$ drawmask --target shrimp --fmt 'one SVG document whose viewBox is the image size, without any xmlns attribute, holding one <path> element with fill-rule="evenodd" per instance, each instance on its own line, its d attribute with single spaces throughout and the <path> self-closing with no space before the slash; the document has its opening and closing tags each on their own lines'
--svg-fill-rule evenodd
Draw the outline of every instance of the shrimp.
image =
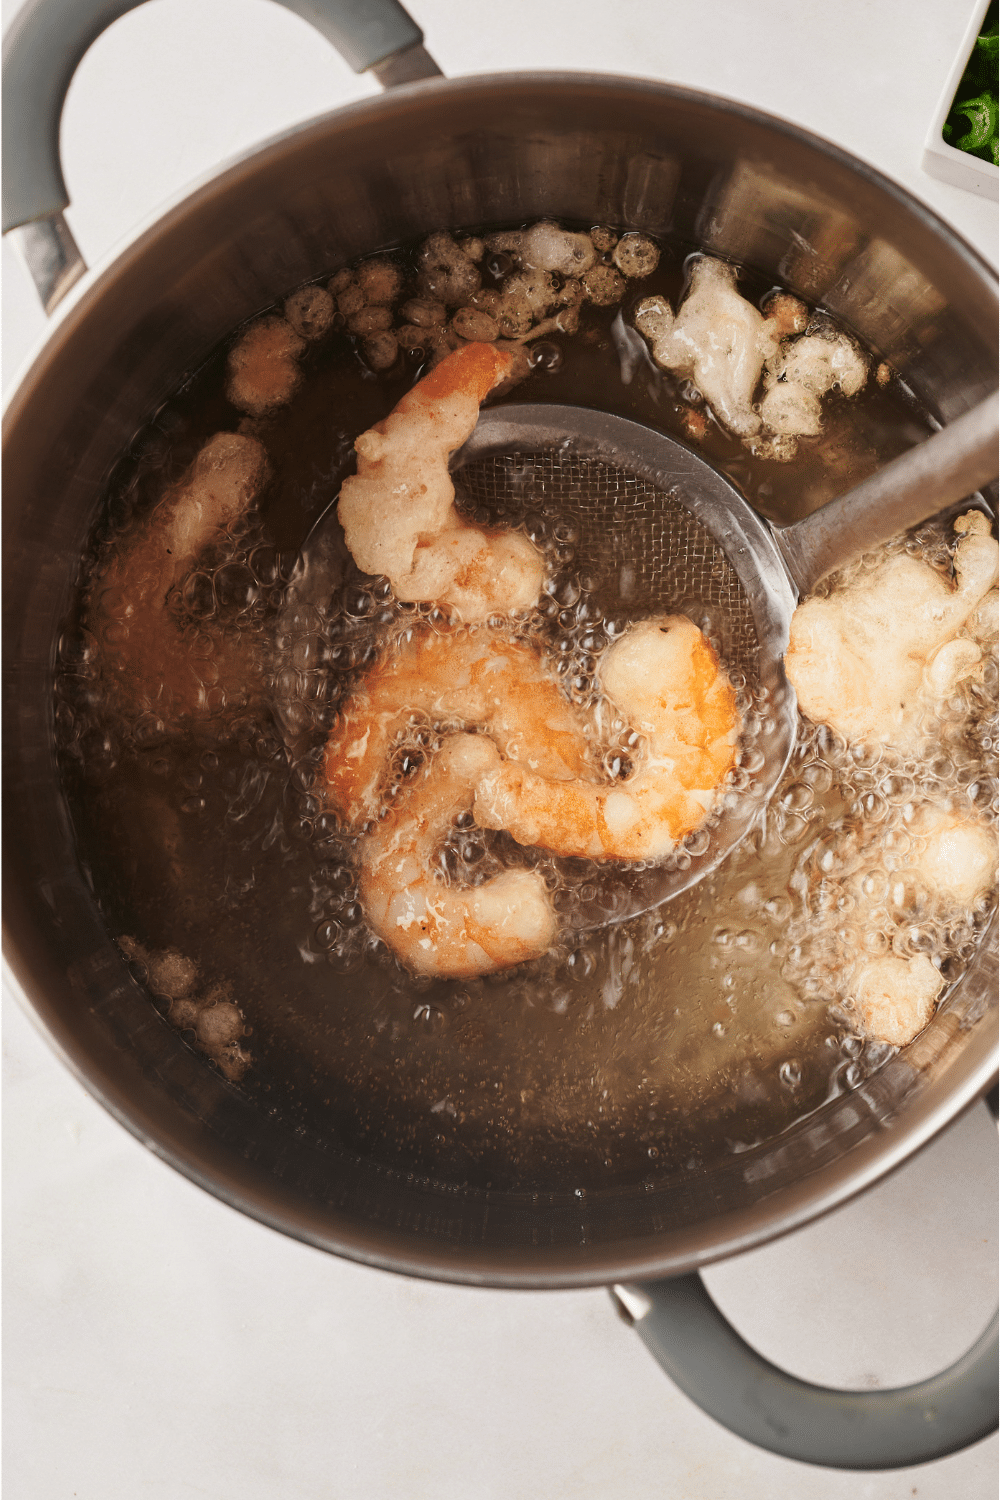
<svg viewBox="0 0 1000 1500">
<path fill-rule="evenodd" d="M 846 396 L 856 395 L 867 382 L 868 362 L 845 333 L 829 329 L 797 337 L 783 345 L 781 354 L 770 361 L 765 377 L 765 394 L 759 408 L 763 423 L 772 432 L 784 437 L 815 436 L 821 432 L 821 398 L 836 387 Z"/>
<path fill-rule="evenodd" d="M 536 871 L 508 870 L 477 887 L 454 888 L 433 873 L 432 860 L 458 815 L 469 811 L 477 783 L 501 757 L 490 739 L 481 735 L 457 734 L 449 736 L 416 781 L 362 840 L 360 894 L 370 926 L 404 964 L 417 973 L 464 979 L 495 971 L 541 956 L 553 945 L 557 922 L 543 879 Z"/>
<path fill-rule="evenodd" d="M 980 902 L 995 882 L 997 855 L 997 834 L 983 823 L 926 803 L 916 814 L 909 828 L 917 850 L 912 868 L 899 880 L 904 891 L 907 873 L 923 886 L 925 898 L 940 915 L 958 913 Z M 925 954 L 898 956 L 890 954 L 861 966 L 850 992 L 851 1006 L 865 1035 L 898 1046 L 907 1045 L 929 1022 L 946 979 Z M 854 896 L 863 918 L 871 918 L 871 908 L 860 882 Z"/>
<path fill-rule="evenodd" d="M 327 742 L 324 765 L 326 794 L 349 830 L 356 831 L 377 814 L 380 787 L 396 734 L 414 713 L 426 714 L 435 724 L 481 729 L 506 759 L 559 782 L 587 775 L 593 768 L 585 718 L 565 697 L 537 650 L 495 630 L 465 628 L 441 634 L 429 629 L 415 630 L 403 644 L 387 648 L 345 705 L 338 724 Z"/>
<path fill-rule="evenodd" d="M 895 1046 L 905 1046 L 928 1024 L 934 1012 L 937 999 L 945 984 L 944 977 L 925 954 L 918 954 L 907 959 L 887 954 L 863 965 L 853 986 L 852 1007 L 866 1035 Z"/>
<path fill-rule="evenodd" d="M 472 810 L 479 826 L 507 830 L 520 844 L 539 845 L 558 854 L 602 859 L 641 860 L 663 858 L 704 820 L 733 761 L 741 723 L 732 687 L 702 633 L 689 620 L 674 615 L 637 624 L 610 649 L 599 675 L 608 698 L 645 738 L 643 758 L 628 779 L 609 786 L 578 779 L 561 783 L 523 764 L 501 760 L 481 779 Z"/>
<path fill-rule="evenodd" d="M 114 687 L 114 697 L 126 714 L 153 712 L 166 721 L 211 713 L 220 689 L 230 701 L 242 701 L 247 691 L 247 661 L 233 640 L 218 639 L 210 662 L 190 651 L 177 610 L 177 589 L 191 572 L 205 546 L 247 511 L 267 480 L 268 464 L 263 447 L 254 438 L 219 432 L 203 446 L 180 482 L 169 489 L 148 518 L 133 525 L 96 573 L 89 592 L 86 625 L 98 640 L 101 672 Z"/>
<path fill-rule="evenodd" d="M 363 572 L 387 576 L 398 598 L 405 601 L 438 601 L 467 622 L 530 608 L 542 588 L 544 558 L 525 536 L 511 532 L 488 532 L 462 521 L 454 508 L 454 488 L 448 470 L 448 457 L 473 432 L 482 400 L 509 374 L 513 362 L 510 354 L 486 344 L 469 343 L 447 357 L 402 398 L 390 415 L 357 438 L 358 473 L 344 481 L 338 504 L 347 547 Z"/>
<path fill-rule="evenodd" d="M 463 978 L 538 957 L 551 946 L 556 922 L 540 875 L 515 869 L 472 891 L 447 887 L 433 874 L 432 861 L 449 825 L 459 813 L 471 811 L 479 826 L 508 830 L 517 841 L 569 854 L 620 860 L 660 858 L 704 819 L 732 762 L 740 722 L 731 686 L 699 629 L 682 617 L 664 617 L 635 626 L 608 653 L 601 676 L 606 694 L 644 736 L 644 760 L 626 782 L 603 783 L 593 760 L 594 725 L 565 699 L 536 649 L 493 630 L 421 631 L 382 658 L 363 680 L 327 744 L 324 767 L 325 793 L 351 832 L 367 827 L 360 848 L 360 894 L 370 925 L 406 965 L 418 971 Z M 429 764 L 377 822 L 380 790 L 395 733 L 416 711 L 481 733 L 449 735 Z"/>
<path fill-rule="evenodd" d="M 691 378 L 720 422 L 737 436 L 748 437 L 759 431 L 762 423 L 751 402 L 766 361 L 775 357 L 778 349 L 777 325 L 736 292 L 736 269 L 710 257 L 702 257 L 694 263 L 688 292 L 675 320 L 662 296 L 645 299 L 636 310 L 634 322 L 650 343 L 653 359 L 661 367 Z"/>
<path fill-rule="evenodd" d="M 953 523 L 960 536 L 954 551 L 955 585 L 925 561 L 901 553 L 887 558 L 876 573 L 824 596 L 807 599 L 793 614 L 785 665 L 803 713 L 815 722 L 826 723 L 850 741 L 882 741 L 904 748 L 918 737 L 922 715 L 946 699 L 959 680 L 977 670 L 983 654 L 976 641 L 956 635 L 976 615 L 977 607 L 998 581 L 998 548 L 984 516 L 972 511 Z"/>
<path fill-rule="evenodd" d="M 989 896 L 996 879 L 997 839 L 995 831 L 983 818 L 927 801 L 907 809 L 907 864 L 887 844 L 882 824 L 842 826 L 835 842 L 828 835 L 819 841 L 813 856 L 817 862 L 792 878 L 800 889 L 804 881 L 811 919 L 837 911 L 837 938 L 811 946 L 811 977 L 833 992 L 854 1027 L 870 1039 L 904 1047 L 928 1024 L 946 979 L 925 953 L 909 951 L 915 927 L 929 917 L 941 928 L 965 921 Z M 793 941 L 805 935 L 801 928 Z"/>
<path fill-rule="evenodd" d="M 922 882 L 939 907 L 969 908 L 982 899 L 996 881 L 998 848 L 996 831 L 981 821 L 964 817 L 950 810 L 928 805 L 918 811 L 911 825 L 911 835 L 916 839 L 918 851 L 914 864 L 914 873 Z"/>
</svg>

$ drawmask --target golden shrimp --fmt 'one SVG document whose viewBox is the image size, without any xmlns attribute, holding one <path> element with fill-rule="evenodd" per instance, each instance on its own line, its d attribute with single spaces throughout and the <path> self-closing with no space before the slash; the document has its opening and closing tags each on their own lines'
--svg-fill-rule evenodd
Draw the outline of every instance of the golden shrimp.
<svg viewBox="0 0 1000 1500">
<path fill-rule="evenodd" d="M 732 432 L 745 438 L 759 432 L 762 417 L 753 408 L 753 396 L 766 361 L 775 357 L 778 347 L 777 325 L 736 291 L 736 268 L 712 257 L 702 256 L 694 264 L 687 293 L 675 319 L 666 300 L 658 295 L 644 299 L 635 311 L 635 325 L 648 341 L 656 364 L 691 378 L 720 422 Z"/>
<path fill-rule="evenodd" d="M 512 870 L 483 886 L 464 890 L 447 886 L 433 872 L 433 859 L 455 817 L 470 810 L 479 826 L 507 830 L 520 843 L 538 845 L 560 854 L 623 860 L 660 858 L 704 820 L 733 761 L 740 722 L 731 685 L 698 628 L 682 617 L 664 617 L 634 626 L 609 652 L 600 675 L 605 692 L 643 737 L 643 758 L 629 779 L 608 785 L 596 770 L 591 746 L 597 735 L 594 725 L 565 699 L 536 649 L 494 630 L 417 631 L 397 650 L 388 650 L 361 683 L 327 745 L 324 767 L 325 794 L 351 831 L 370 825 L 360 848 L 360 893 L 369 923 L 405 964 L 419 972 L 461 977 L 519 963 L 548 950 L 556 922 L 540 875 Z M 482 734 L 453 734 L 381 820 L 374 821 L 393 738 L 414 711 Z"/>
<path fill-rule="evenodd" d="M 126 714 L 155 713 L 168 724 L 180 718 L 208 715 L 224 694 L 227 701 L 243 702 L 250 690 L 247 658 L 235 642 L 216 632 L 211 663 L 191 653 L 177 614 L 177 590 L 196 563 L 205 546 L 247 511 L 266 482 L 268 467 L 265 451 L 255 439 L 237 434 L 219 432 L 204 444 L 181 481 L 169 489 L 148 518 L 135 523 L 93 576 L 85 622 L 100 643 L 100 667 L 107 682 L 114 685 L 114 699 Z"/>
<path fill-rule="evenodd" d="M 479 781 L 472 812 L 479 826 L 507 830 L 520 844 L 541 846 L 556 853 L 599 859 L 640 860 L 663 858 L 705 819 L 735 758 L 735 746 L 741 726 L 733 689 L 702 633 L 689 620 L 674 615 L 637 624 L 608 651 L 599 676 L 605 693 L 646 742 L 641 760 L 629 778 L 611 785 L 584 780 L 557 781 L 512 760 L 499 762 Z"/>
<path fill-rule="evenodd" d="M 501 759 L 495 745 L 484 735 L 457 734 L 450 736 L 385 817 L 362 840 L 360 894 L 371 928 L 413 972 L 468 979 L 541 956 L 555 939 L 556 920 L 542 876 L 532 870 L 509 870 L 477 887 L 450 887 L 432 868 L 433 858 L 457 817 L 471 808 L 475 789 L 484 774 Z"/>
<path fill-rule="evenodd" d="M 860 844 L 858 867 L 846 886 L 853 901 L 854 919 L 864 935 L 857 948 L 863 955 L 873 934 L 880 933 L 891 947 L 911 881 L 920 889 L 920 898 L 943 919 L 976 907 L 987 897 L 996 879 L 997 841 L 996 831 L 978 817 L 969 817 L 942 806 L 926 803 L 917 807 L 907 825 L 913 859 L 909 868 L 895 871 L 888 893 L 872 894 L 871 877 L 879 868 L 883 846 L 879 835 L 870 835 L 867 846 Z M 847 1008 L 857 1026 L 869 1037 L 898 1046 L 907 1045 L 928 1023 L 946 979 L 925 953 L 902 955 L 892 952 L 862 963 L 849 982 Z"/>
<path fill-rule="evenodd" d="M 407 641 L 387 649 L 347 702 L 326 747 L 324 771 L 327 796 L 348 828 L 355 832 L 377 813 L 381 788 L 394 738 L 413 713 L 425 714 L 438 726 L 477 728 L 490 737 L 505 760 L 559 782 L 593 773 L 586 719 L 563 694 L 537 649 L 497 631 L 481 627 L 438 633 L 427 627 L 413 632 Z"/>
<path fill-rule="evenodd" d="M 802 712 L 815 722 L 829 724 L 848 741 L 883 741 L 904 748 L 919 736 L 922 717 L 945 701 L 960 679 L 978 670 L 983 653 L 976 641 L 957 634 L 968 627 L 981 603 L 995 587 L 998 575 L 998 549 L 985 516 L 973 511 L 955 520 L 954 584 L 924 560 L 904 554 L 886 556 L 874 577 L 859 578 L 824 597 L 813 596 L 800 604 L 793 615 L 785 664 Z"/>
<path fill-rule="evenodd" d="M 462 520 L 456 511 L 448 458 L 473 432 L 482 400 L 512 371 L 513 356 L 488 344 L 469 343 L 448 356 L 403 397 L 389 416 L 356 439 L 357 473 L 343 483 L 338 510 L 348 549 L 363 572 L 387 576 L 398 599 L 406 601 L 436 601 L 467 622 L 530 608 L 539 595 L 544 573 L 543 557 L 525 536 L 511 531 L 487 532 Z"/>
</svg>

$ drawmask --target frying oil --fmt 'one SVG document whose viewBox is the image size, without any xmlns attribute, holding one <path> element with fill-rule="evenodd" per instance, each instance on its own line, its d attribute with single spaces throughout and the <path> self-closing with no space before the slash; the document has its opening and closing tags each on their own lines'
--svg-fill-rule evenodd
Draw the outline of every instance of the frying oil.
<svg viewBox="0 0 1000 1500">
<path fill-rule="evenodd" d="M 975 953 L 989 910 L 941 914 L 903 882 L 914 810 L 924 801 L 995 820 L 996 661 L 964 685 L 914 753 L 859 750 L 803 720 L 789 769 L 754 834 L 713 874 L 660 909 L 617 925 L 581 933 L 573 916 L 595 893 L 593 865 L 553 858 L 460 820 L 441 855 L 442 878 L 477 884 L 515 862 L 541 869 L 563 923 L 558 946 L 537 964 L 468 982 L 411 977 L 367 928 L 357 889 L 357 851 L 316 789 L 323 742 L 361 670 L 411 628 L 445 628 L 438 610 L 396 602 L 386 581 L 361 575 L 341 545 L 321 597 L 303 597 L 299 548 L 351 469 L 353 437 L 387 414 L 422 371 L 420 351 L 375 375 L 342 328 L 308 350 L 302 387 L 290 405 L 255 426 L 275 472 L 257 514 L 219 539 L 184 585 L 184 641 L 210 683 L 221 651 L 241 653 L 244 688 L 203 723 L 182 732 L 151 715 L 129 720 L 101 692 L 100 643 L 87 632 L 82 604 L 62 635 L 56 698 L 57 741 L 80 852 L 113 935 L 150 954 L 173 949 L 195 964 L 201 992 L 224 995 L 241 1009 L 250 1064 L 236 1085 L 295 1130 L 442 1180 L 546 1190 L 663 1178 L 764 1141 L 877 1067 L 891 1050 L 854 1032 L 843 981 L 859 951 L 933 954 L 950 982 Z M 627 576 L 602 568 L 573 511 L 530 484 L 498 508 L 464 502 L 478 520 L 521 526 L 547 557 L 546 589 L 522 632 L 539 643 L 571 698 L 592 708 L 601 656 L 641 609 Z M 871 383 L 858 399 L 829 399 L 821 438 L 803 440 L 791 465 L 760 460 L 712 422 L 701 449 L 766 516 L 787 523 L 842 491 L 925 435 L 928 425 L 899 383 Z M 600 406 L 683 439 L 690 393 L 655 368 L 627 332 L 629 305 L 585 310 L 579 333 L 539 345 L 514 399 Z M 184 471 L 208 436 L 239 421 L 224 395 L 222 349 L 142 429 L 112 477 L 81 576 L 81 601 L 96 564 Z M 404 782 L 433 752 L 443 727 L 415 714 L 393 750 L 392 777 Z M 639 295 L 662 292 L 677 306 L 687 246 L 669 245 Z M 716 637 L 749 723 L 758 727 L 766 708 L 726 640 Z M 603 751 L 611 775 L 627 774 L 636 742 L 629 726 L 609 720 Z M 944 566 L 947 527 L 934 523 L 899 543 Z M 737 790 L 751 786 L 763 754 L 748 734 L 731 781 Z M 855 895 L 859 843 L 869 850 L 865 901 Z M 147 962 L 132 967 L 165 1013 Z"/>
</svg>

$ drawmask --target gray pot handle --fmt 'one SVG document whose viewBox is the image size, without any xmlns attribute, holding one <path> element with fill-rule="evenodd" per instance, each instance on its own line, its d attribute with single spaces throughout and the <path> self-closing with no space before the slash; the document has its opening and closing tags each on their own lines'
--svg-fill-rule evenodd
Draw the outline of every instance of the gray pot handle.
<svg viewBox="0 0 1000 1500">
<path fill-rule="evenodd" d="M 77 66 L 92 43 L 108 26 L 145 0 L 28 0 L 9 27 L 3 46 L 3 233 L 18 229 L 20 247 L 48 313 L 87 268 L 62 215 L 69 202 L 60 164 L 59 127 L 65 97 Z M 422 45 L 423 33 L 397 0 L 278 0 L 310 23 L 336 48 L 355 72 L 373 71 L 385 87 L 441 73 Z"/>
<path fill-rule="evenodd" d="M 997 1430 L 1000 1401 L 998 1318 L 993 1319 L 969 1351 L 940 1374 L 912 1385 L 885 1390 L 841 1390 L 818 1386 L 788 1374 L 757 1353 L 730 1324 L 712 1300 L 698 1273 L 635 1285 L 619 1285 L 609 1289 L 617 1311 L 634 1328 L 665 1372 L 701 1409 L 731 1431 L 759 1447 L 791 1459 L 835 1469 L 874 1470 L 903 1468 L 947 1457 Z M 995 1084 L 984 1100 L 996 1119 L 998 1102 Z"/>
<path fill-rule="evenodd" d="M 889 1390 L 844 1391 L 810 1384 L 786 1373 L 758 1354 L 730 1325 L 710 1297 L 699 1274 L 694 1274 L 633 1286 L 617 1286 L 610 1292 L 620 1314 L 631 1324 L 666 1373 L 705 1412 L 733 1432 L 757 1446 L 798 1461 L 839 1469 L 876 1470 L 908 1467 L 945 1457 L 991 1434 L 997 1427 L 998 1377 L 998 1325 L 996 1316 L 970 1350 L 947 1370 L 922 1382 Z"/>
</svg>

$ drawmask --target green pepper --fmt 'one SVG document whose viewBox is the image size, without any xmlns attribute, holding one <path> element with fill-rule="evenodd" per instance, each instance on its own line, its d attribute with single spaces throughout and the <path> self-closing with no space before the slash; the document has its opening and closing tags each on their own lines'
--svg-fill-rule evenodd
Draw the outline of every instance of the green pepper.
<svg viewBox="0 0 1000 1500">
<path fill-rule="evenodd" d="M 1000 50 L 1000 2 L 992 0 L 942 131 L 943 139 L 957 149 L 998 165 L 998 121 L 1000 117 L 1000 102 L 998 98 L 998 54 Z"/>
</svg>

